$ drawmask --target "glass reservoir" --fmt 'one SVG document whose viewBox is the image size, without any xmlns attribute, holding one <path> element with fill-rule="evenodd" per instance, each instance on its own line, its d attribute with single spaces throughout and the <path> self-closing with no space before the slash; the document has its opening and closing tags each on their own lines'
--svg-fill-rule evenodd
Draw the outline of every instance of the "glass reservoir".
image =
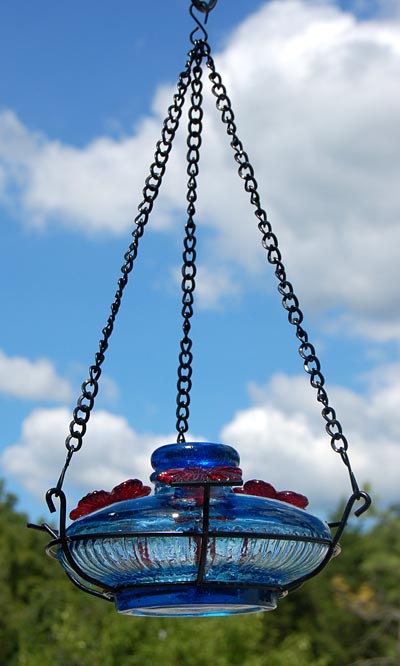
<svg viewBox="0 0 400 666">
<path fill-rule="evenodd" d="M 332 540 L 328 525 L 300 508 L 276 499 L 235 493 L 232 486 L 241 485 L 238 453 L 231 446 L 203 442 L 164 445 L 154 451 L 151 461 L 154 471 L 150 479 L 155 485 L 154 495 L 120 501 L 75 520 L 66 530 L 70 554 L 80 570 L 108 589 L 112 588 L 117 610 L 124 614 L 158 616 L 185 616 L 226 615 L 275 609 L 279 598 L 292 583 L 313 572 L 327 556 Z M 65 570 L 75 579 L 79 578 L 59 545 L 56 554 Z"/>
</svg>

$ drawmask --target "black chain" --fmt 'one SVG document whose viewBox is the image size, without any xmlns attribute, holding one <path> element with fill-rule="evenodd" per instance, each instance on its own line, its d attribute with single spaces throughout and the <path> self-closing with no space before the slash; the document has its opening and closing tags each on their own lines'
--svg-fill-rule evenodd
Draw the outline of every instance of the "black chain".
<svg viewBox="0 0 400 666">
<path fill-rule="evenodd" d="M 156 146 L 155 157 L 143 190 L 143 199 L 138 208 L 131 244 L 125 254 L 117 289 L 107 322 L 103 330 L 94 364 L 89 367 L 89 378 L 83 382 L 66 440 L 67 456 L 57 486 L 48 491 L 50 506 L 52 495 L 60 495 L 65 474 L 74 453 L 81 448 L 82 442 L 98 391 L 98 386 L 106 351 L 121 304 L 121 300 L 136 258 L 140 240 L 159 192 L 174 138 L 179 125 L 187 90 L 191 84 L 191 105 L 189 111 L 187 165 L 188 183 L 187 187 L 188 217 L 185 229 L 182 275 L 182 298 L 183 336 L 180 345 L 177 389 L 177 442 L 184 442 L 188 426 L 193 355 L 190 334 L 193 309 L 196 269 L 196 226 L 194 221 L 202 126 L 202 59 L 206 57 L 214 96 L 233 149 L 239 175 L 244 181 L 244 189 L 250 196 L 269 263 L 274 266 L 283 306 L 288 313 L 288 321 L 296 328 L 296 335 L 300 342 L 299 353 L 302 358 L 305 371 L 309 374 L 311 386 L 317 390 L 317 400 L 323 405 L 322 412 L 333 450 L 339 453 L 348 470 L 354 494 L 360 493 L 347 453 L 348 443 L 334 409 L 330 405 L 319 360 L 306 332 L 302 326 L 303 315 L 292 285 L 287 278 L 277 240 L 265 211 L 262 207 L 253 168 L 238 136 L 231 103 L 220 75 L 216 71 L 204 28 L 193 14 L 193 8 L 203 3 L 193 3 L 190 12 L 206 38 L 194 41 L 194 31 L 190 34 L 194 47 L 190 53 L 186 68 L 179 76 L 177 91 L 162 128 L 161 137 Z"/>
<path fill-rule="evenodd" d="M 178 368 L 176 424 L 177 434 L 177 442 L 185 443 L 185 434 L 188 430 L 190 395 L 192 384 L 192 340 L 190 336 L 194 297 L 196 270 L 196 228 L 194 217 L 196 212 L 195 203 L 197 199 L 197 179 L 199 172 L 200 149 L 202 141 L 202 120 L 203 116 L 202 103 L 202 69 L 201 65 L 203 57 L 209 55 L 209 47 L 203 40 L 195 41 L 191 86 L 191 105 L 188 112 L 187 161 L 187 197 L 188 204 L 187 211 L 188 217 L 185 227 L 182 273 L 182 297 L 183 337 L 180 342 L 179 364 Z"/>
<path fill-rule="evenodd" d="M 278 241 L 267 218 L 266 212 L 262 207 L 253 168 L 238 136 L 231 103 L 220 75 L 216 71 L 213 59 L 209 54 L 207 61 L 207 65 L 211 72 L 209 76 L 212 84 L 212 92 L 216 98 L 216 105 L 221 114 L 222 121 L 226 126 L 226 131 L 231 140 L 230 144 L 234 152 L 234 158 L 239 165 L 238 170 L 239 175 L 244 181 L 244 190 L 250 194 L 250 202 L 255 208 L 255 215 L 258 220 L 258 228 L 262 235 L 262 244 L 267 252 L 268 262 L 275 267 L 275 275 L 278 280 L 278 290 L 282 297 L 282 305 L 288 313 L 288 320 L 296 329 L 296 336 L 300 340 L 299 353 L 303 360 L 304 369 L 310 376 L 311 386 L 317 390 L 317 401 L 323 404 L 322 415 L 326 423 L 326 430 L 330 437 L 333 450 L 341 455 L 342 460 L 348 469 L 354 494 L 359 492 L 359 488 L 351 468 L 347 453 L 348 443 L 334 409 L 329 404 L 328 396 L 324 386 L 325 380 L 321 370 L 321 366 L 314 347 L 309 341 L 307 333 L 301 325 L 303 320 L 303 314 L 300 308 L 298 299 L 294 292 L 292 284 L 287 280 L 286 272 L 278 245 Z"/>
<path fill-rule="evenodd" d="M 121 300 L 136 258 L 140 239 L 143 234 L 155 201 L 158 195 L 174 139 L 180 120 L 187 90 L 191 81 L 191 71 L 195 54 L 191 51 L 185 70 L 179 75 L 177 90 L 162 126 L 161 139 L 157 142 L 154 160 L 150 167 L 150 174 L 146 179 L 143 191 L 143 199 L 138 208 L 138 214 L 134 220 L 136 227 L 132 233 L 133 240 L 124 256 L 125 261 L 121 268 L 122 277 L 118 280 L 118 286 L 107 322 L 102 331 L 102 337 L 99 342 L 99 350 L 95 355 L 95 363 L 89 367 L 89 377 L 81 386 L 82 393 L 73 412 L 73 418 L 69 427 L 69 432 L 65 444 L 68 451 L 65 463 L 56 487 L 49 492 L 56 495 L 60 492 L 64 479 L 65 474 L 74 453 L 81 448 L 82 442 L 98 391 L 99 381 L 106 352 L 117 314 L 120 308 Z"/>
</svg>

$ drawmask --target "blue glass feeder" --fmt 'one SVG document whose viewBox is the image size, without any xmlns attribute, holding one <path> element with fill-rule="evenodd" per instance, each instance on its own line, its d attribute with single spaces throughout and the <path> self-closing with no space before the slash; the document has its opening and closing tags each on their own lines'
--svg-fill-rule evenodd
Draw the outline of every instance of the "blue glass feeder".
<svg viewBox="0 0 400 666">
<path fill-rule="evenodd" d="M 159 616 L 229 615 L 275 609 L 279 598 L 291 587 L 314 572 L 332 552 L 332 537 L 328 525 L 301 509 L 282 501 L 235 493 L 232 486 L 240 484 L 239 454 L 230 446 L 202 442 L 166 445 L 157 449 L 152 456 L 154 495 L 119 501 L 76 520 L 66 530 L 69 553 L 77 567 L 71 565 L 61 544 L 56 548 L 57 558 L 72 578 L 76 577 L 79 570 L 97 584 L 111 590 L 118 611 L 125 614 Z"/>
<path fill-rule="evenodd" d="M 231 103 L 213 61 L 206 31 L 193 10 L 208 15 L 218 1 L 193 0 L 189 11 L 197 25 L 190 36 L 192 47 L 184 70 L 179 77 L 176 94 L 168 111 L 139 206 L 131 242 L 125 255 L 116 293 L 88 379 L 83 384 L 66 440 L 67 456 L 57 484 L 47 492 L 46 499 L 51 512 L 56 511 L 54 499 L 60 503 L 59 530 L 55 531 L 47 524 L 30 526 L 48 532 L 53 538 L 46 551 L 58 560 L 69 578 L 79 589 L 115 604 L 118 611 L 130 615 L 157 616 L 189 616 L 230 615 L 275 609 L 279 599 L 319 572 L 340 550 L 338 542 L 356 502 L 363 502 L 354 513 L 359 516 L 369 507 L 371 500 L 358 486 L 347 455 L 348 444 L 334 409 L 330 406 L 318 357 L 302 325 L 303 315 L 292 285 L 287 278 L 276 236 L 262 206 L 253 168 L 238 136 Z M 194 220 L 202 129 L 202 80 L 204 63 L 211 83 L 211 89 L 232 147 L 239 174 L 254 210 L 268 262 L 273 267 L 283 305 L 300 344 L 299 353 L 317 396 L 332 447 L 341 457 L 349 474 L 352 491 L 340 521 L 328 525 L 305 511 L 307 498 L 290 491 L 277 491 L 265 481 L 251 480 L 243 485 L 238 453 L 231 446 L 201 442 L 186 443 L 185 436 L 189 428 L 189 411 L 193 360 L 191 332 L 196 272 L 196 226 Z M 74 454 L 80 450 L 97 393 L 105 355 L 127 282 L 137 256 L 139 245 L 161 185 L 188 91 L 190 95 L 187 143 L 187 218 L 185 228 L 182 271 L 182 337 L 180 344 L 177 390 L 177 443 L 159 447 L 152 455 L 154 494 L 137 479 L 126 481 L 110 491 L 95 491 L 84 497 L 70 515 L 73 521 L 67 528 L 67 502 L 63 487 L 66 474 Z"/>
</svg>

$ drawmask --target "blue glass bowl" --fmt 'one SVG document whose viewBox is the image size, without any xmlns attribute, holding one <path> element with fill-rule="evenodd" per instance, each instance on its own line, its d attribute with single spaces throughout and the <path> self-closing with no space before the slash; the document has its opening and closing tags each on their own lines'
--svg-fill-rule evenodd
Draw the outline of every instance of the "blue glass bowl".
<svg viewBox="0 0 400 666">
<path fill-rule="evenodd" d="M 207 519 L 204 515 L 204 486 L 186 485 L 174 487 L 157 479 L 158 473 L 171 469 L 186 470 L 192 468 L 238 467 L 240 457 L 232 447 L 208 443 L 163 445 L 153 453 L 152 460 L 155 495 L 118 502 L 75 521 L 67 529 L 69 550 L 80 570 L 106 588 L 113 590 L 117 611 L 135 615 L 172 616 L 226 615 L 275 609 L 279 598 L 293 583 L 316 570 L 328 555 L 332 540 L 328 525 L 300 508 L 277 500 L 234 493 L 230 486 L 213 484 L 208 490 Z M 77 578 L 77 573 L 68 561 L 60 545 L 56 555 L 71 577 Z"/>
</svg>

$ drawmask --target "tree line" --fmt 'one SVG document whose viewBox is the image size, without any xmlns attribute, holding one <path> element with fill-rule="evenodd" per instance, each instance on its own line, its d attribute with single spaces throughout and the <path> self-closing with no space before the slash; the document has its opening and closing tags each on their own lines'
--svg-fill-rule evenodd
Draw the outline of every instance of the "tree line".
<svg viewBox="0 0 400 666">
<path fill-rule="evenodd" d="M 400 505 L 376 513 L 368 530 L 352 523 L 341 539 L 342 553 L 320 575 L 280 601 L 277 611 L 246 616 L 187 619 L 126 617 L 116 613 L 113 606 L 79 591 L 68 580 L 59 565 L 44 555 L 46 535 L 26 528 L 27 517 L 16 509 L 17 499 L 0 486 L 0 666 L 152 666 L 157 663 L 163 666 L 400 666 Z"/>
</svg>

